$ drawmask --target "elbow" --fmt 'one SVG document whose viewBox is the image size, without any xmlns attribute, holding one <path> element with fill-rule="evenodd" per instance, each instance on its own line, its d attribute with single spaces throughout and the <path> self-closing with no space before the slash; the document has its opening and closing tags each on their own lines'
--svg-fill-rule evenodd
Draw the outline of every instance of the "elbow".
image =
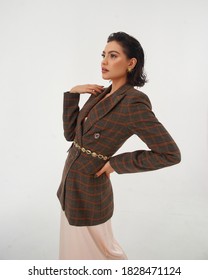
<svg viewBox="0 0 208 280">
<path fill-rule="evenodd" d="M 181 161 L 181 153 L 182 152 L 178 151 L 177 158 L 177 163 L 180 163 Z"/>
<path fill-rule="evenodd" d="M 176 145 L 175 159 L 176 164 L 177 164 L 181 162 L 181 153 L 178 147 Z"/>
<path fill-rule="evenodd" d="M 175 164 L 177 164 L 181 162 L 181 154 L 179 151 L 178 153 L 174 155 L 174 160 Z"/>
<path fill-rule="evenodd" d="M 169 154 L 168 156 L 168 160 L 170 164 L 171 165 L 173 165 L 177 164 L 181 162 L 181 153 L 179 149 L 173 153 Z"/>
<path fill-rule="evenodd" d="M 68 133 L 64 132 L 64 136 L 67 141 L 73 141 L 75 136 L 75 133 Z"/>
<path fill-rule="evenodd" d="M 75 124 L 71 125 L 69 125 L 69 124 L 65 122 L 63 128 L 63 132 L 64 136 L 67 141 L 73 141 L 75 137 L 76 131 L 76 126 Z"/>
</svg>

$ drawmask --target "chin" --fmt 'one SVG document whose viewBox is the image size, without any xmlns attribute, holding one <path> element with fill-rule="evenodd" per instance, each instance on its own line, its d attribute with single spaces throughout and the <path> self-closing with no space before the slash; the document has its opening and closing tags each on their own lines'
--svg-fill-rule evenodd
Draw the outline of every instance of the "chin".
<svg viewBox="0 0 208 280">
<path fill-rule="evenodd" d="M 106 75 L 102 75 L 102 78 L 105 80 L 111 80 L 111 78 Z"/>
</svg>

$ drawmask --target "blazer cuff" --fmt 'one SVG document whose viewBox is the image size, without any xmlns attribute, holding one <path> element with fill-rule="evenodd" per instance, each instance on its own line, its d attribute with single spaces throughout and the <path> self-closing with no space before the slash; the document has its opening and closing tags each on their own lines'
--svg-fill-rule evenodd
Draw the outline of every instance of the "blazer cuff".
<svg viewBox="0 0 208 280">
<path fill-rule="evenodd" d="M 110 158 L 109 161 L 109 162 L 111 166 L 115 171 L 116 173 L 121 174 L 123 173 L 120 169 L 117 163 L 117 158 L 116 157 L 118 156 L 114 156 Z"/>
<path fill-rule="evenodd" d="M 80 94 L 76 92 L 65 91 L 63 94 L 66 95 L 74 95 L 77 96 L 75 95 L 79 96 Z"/>
</svg>

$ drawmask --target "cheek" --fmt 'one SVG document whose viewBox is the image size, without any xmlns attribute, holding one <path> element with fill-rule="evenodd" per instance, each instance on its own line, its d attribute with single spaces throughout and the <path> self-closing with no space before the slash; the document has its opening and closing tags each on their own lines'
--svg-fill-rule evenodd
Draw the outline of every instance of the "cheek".
<svg viewBox="0 0 208 280">
<path fill-rule="evenodd" d="M 127 70 L 126 65 L 122 62 L 116 62 L 114 65 L 115 70 L 121 73 L 122 73 L 126 72 L 126 68 Z"/>
</svg>

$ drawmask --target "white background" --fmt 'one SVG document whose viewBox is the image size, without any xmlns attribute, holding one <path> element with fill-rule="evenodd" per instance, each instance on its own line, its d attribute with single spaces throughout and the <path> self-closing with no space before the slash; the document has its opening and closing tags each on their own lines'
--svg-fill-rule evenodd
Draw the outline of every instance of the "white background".
<svg viewBox="0 0 208 280">
<path fill-rule="evenodd" d="M 182 161 L 179 165 L 152 172 L 120 175 L 114 172 L 111 176 L 115 199 L 115 212 L 113 218 L 113 226 L 115 235 L 130 259 L 208 259 L 208 222 L 207 157 L 208 153 L 207 122 L 207 50 L 208 2 L 204 0 L 156 0 L 83 1 L 60 0 L 22 0 L 16 1 L 0 0 L 0 32 L 1 36 L 0 51 L 0 130 L 1 134 L 0 157 L 0 259 L 58 259 L 60 205 L 56 196 L 68 148 L 72 144 L 63 139 L 62 110 L 63 92 L 77 84 L 96 83 L 108 86 L 108 82 L 102 80 L 100 68 L 101 54 L 109 34 L 118 31 L 124 31 L 136 37 L 143 46 L 146 57 L 146 71 L 150 82 L 140 89 L 148 95 L 152 103 L 154 112 L 176 141 L 182 153 Z M 132 136 L 117 153 L 146 148 L 136 136 Z M 83 94 L 80 105 L 89 97 Z"/>
</svg>

